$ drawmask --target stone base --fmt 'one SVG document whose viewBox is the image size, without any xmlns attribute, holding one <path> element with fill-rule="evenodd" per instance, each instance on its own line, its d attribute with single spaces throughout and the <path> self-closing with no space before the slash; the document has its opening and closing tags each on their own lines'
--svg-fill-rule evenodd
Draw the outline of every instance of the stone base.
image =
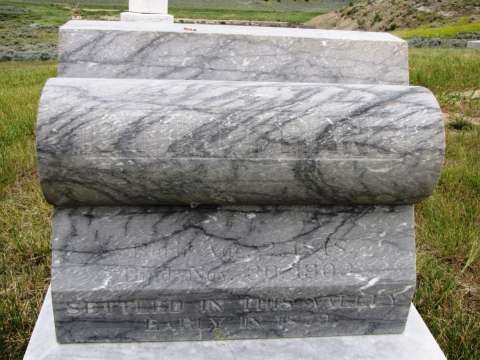
<svg viewBox="0 0 480 360">
<path fill-rule="evenodd" d="M 467 48 L 471 48 L 480 49 L 480 40 L 476 40 L 474 41 L 468 41 L 467 44 Z"/>
<path fill-rule="evenodd" d="M 152 22 L 174 23 L 174 18 L 172 15 L 166 14 L 152 14 L 142 13 L 128 12 L 124 12 L 120 14 L 120 20 L 123 21 L 129 21 Z"/>
<path fill-rule="evenodd" d="M 376 360 L 401 360 L 424 359 L 437 360 L 446 359 L 444 355 L 415 308 L 411 306 L 405 332 L 399 335 L 375 335 L 271 340 L 245 340 L 223 341 L 181 342 L 110 344 L 68 344 L 62 345 L 56 342 L 50 290 L 47 295 L 23 360 L 51 360 L 64 359 L 75 360 L 80 359 L 99 360 L 112 359 L 119 360 L 140 359 L 145 360 L 184 359 L 207 360 L 221 358 L 226 360 L 235 359 L 263 360 L 272 359 L 280 360 L 299 359 L 307 360 L 319 359 L 320 354 L 328 354 L 328 359 L 333 360 L 363 359 Z"/>
<path fill-rule="evenodd" d="M 52 292 L 57 338 L 60 343 L 213 340 L 386 334 L 401 333 L 404 329 L 415 285 L 415 259 L 413 206 L 293 207 L 241 207 L 199 208 L 173 207 L 135 208 L 129 207 L 56 209 L 53 222 Z"/>
</svg>

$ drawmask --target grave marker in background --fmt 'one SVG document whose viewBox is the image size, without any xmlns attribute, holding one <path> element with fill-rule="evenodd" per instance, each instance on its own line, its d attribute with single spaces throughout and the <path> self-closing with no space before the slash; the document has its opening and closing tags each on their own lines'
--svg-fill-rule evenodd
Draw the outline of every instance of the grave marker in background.
<svg viewBox="0 0 480 360">
<path fill-rule="evenodd" d="M 468 41 L 467 46 L 467 48 L 476 48 L 480 49 L 480 40 L 474 40 L 472 41 Z"/>
</svg>

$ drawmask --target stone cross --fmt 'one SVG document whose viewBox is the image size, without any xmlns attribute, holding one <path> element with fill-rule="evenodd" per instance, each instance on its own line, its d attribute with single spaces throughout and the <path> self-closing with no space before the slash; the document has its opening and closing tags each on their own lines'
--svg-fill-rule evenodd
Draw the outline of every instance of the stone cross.
<svg viewBox="0 0 480 360">
<path fill-rule="evenodd" d="M 121 13 L 121 21 L 136 21 L 159 22 L 173 23 L 173 16 L 168 14 L 168 0 L 129 0 L 129 11 Z"/>
</svg>

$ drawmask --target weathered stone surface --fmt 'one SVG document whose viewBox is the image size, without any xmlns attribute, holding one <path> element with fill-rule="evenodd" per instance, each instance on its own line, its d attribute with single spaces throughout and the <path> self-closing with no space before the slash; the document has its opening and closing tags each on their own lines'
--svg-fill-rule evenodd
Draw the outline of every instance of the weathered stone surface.
<svg viewBox="0 0 480 360">
<path fill-rule="evenodd" d="M 320 82 L 359 84 L 408 84 L 408 46 L 405 41 L 386 33 L 378 33 L 326 30 L 213 25 L 144 23 L 140 22 L 71 21 L 60 28 L 58 75 L 68 77 L 200 79 L 216 80 Z"/>
<path fill-rule="evenodd" d="M 54 218 L 52 289 L 57 338 L 61 342 L 109 342 L 262 338 L 398 333 L 403 330 L 415 284 L 415 256 L 413 206 L 371 207 L 289 207 L 171 208 L 93 208 L 57 209 Z"/>
<path fill-rule="evenodd" d="M 444 153 L 444 133 L 442 115 L 437 102 L 429 91 L 420 87 L 391 86 L 192 81 L 172 80 L 50 79 L 44 89 L 40 106 L 37 132 L 39 172 L 46 199 L 56 205 L 83 205 L 234 204 L 399 204 L 414 203 L 431 194 L 440 172 Z"/>
<path fill-rule="evenodd" d="M 375 335 L 288 339 L 217 341 L 158 342 L 89 344 L 60 344 L 56 342 L 50 292 L 48 292 L 26 352 L 24 360 L 129 360 L 133 359 L 146 360 L 210 360 L 214 359 L 235 360 L 319 360 L 319 354 L 328 354 L 328 360 L 410 360 L 415 359 L 446 360 L 445 356 L 413 305 L 410 309 L 405 331 L 398 335 Z"/>
</svg>

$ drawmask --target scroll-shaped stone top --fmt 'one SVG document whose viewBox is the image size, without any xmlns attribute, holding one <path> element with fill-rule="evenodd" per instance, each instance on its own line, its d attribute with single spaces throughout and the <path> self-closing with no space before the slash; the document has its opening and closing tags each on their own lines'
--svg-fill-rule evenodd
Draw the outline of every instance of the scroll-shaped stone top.
<svg viewBox="0 0 480 360">
<path fill-rule="evenodd" d="M 389 84 L 408 84 L 408 46 L 406 42 L 390 34 L 382 33 L 329 30 L 217 25 L 176 24 L 106 21 L 70 21 L 60 29 L 59 51 L 60 61 L 58 71 L 60 77 L 191 79 L 253 81 L 275 81 Z"/>
<path fill-rule="evenodd" d="M 441 111 L 433 95 L 424 88 L 403 86 L 201 81 L 172 80 L 76 79 L 57 78 L 48 81 L 41 97 L 37 133 L 40 178 L 47 201 L 57 205 L 98 205 L 121 204 L 137 205 L 190 204 L 395 204 L 414 203 L 431 194 L 440 172 L 444 154 L 444 131 Z"/>
</svg>

